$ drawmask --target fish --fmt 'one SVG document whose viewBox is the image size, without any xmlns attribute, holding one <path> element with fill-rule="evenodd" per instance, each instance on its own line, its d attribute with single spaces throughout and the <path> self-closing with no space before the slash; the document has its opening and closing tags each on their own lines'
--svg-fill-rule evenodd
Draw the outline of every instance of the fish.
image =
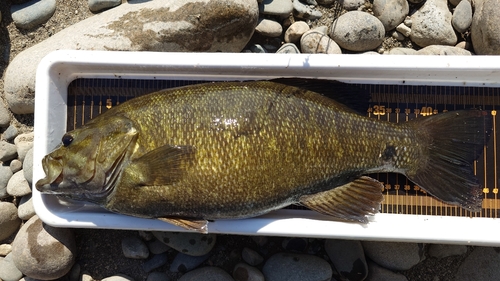
<svg viewBox="0 0 500 281">
<path fill-rule="evenodd" d="M 59 146 L 43 158 L 42 166 L 46 176 L 36 182 L 36 188 L 42 193 L 96 204 L 112 212 L 131 216 L 161 220 L 189 230 L 207 233 L 209 221 L 224 219 L 243 219 L 257 216 L 294 204 L 301 205 L 339 221 L 367 224 L 369 217 L 377 213 L 383 200 L 382 183 L 368 176 L 372 173 L 387 172 L 402 174 L 437 199 L 472 211 L 481 210 L 482 188 L 473 171 L 473 163 L 481 154 L 492 131 L 492 117 L 486 110 L 474 109 L 451 111 L 400 123 L 392 123 L 367 117 L 336 101 L 299 84 L 290 85 L 281 81 L 214 82 L 168 89 L 134 98 L 112 108 L 78 128 L 63 135 Z"/>
</svg>

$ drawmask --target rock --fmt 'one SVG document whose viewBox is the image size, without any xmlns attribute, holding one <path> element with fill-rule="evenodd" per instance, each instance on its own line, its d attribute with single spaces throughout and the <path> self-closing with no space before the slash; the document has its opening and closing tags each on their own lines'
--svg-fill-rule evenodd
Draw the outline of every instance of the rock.
<svg viewBox="0 0 500 281">
<path fill-rule="evenodd" d="M 393 31 L 391 34 L 391 36 L 395 39 L 399 41 L 401 41 L 405 40 L 405 36 L 401 33 L 397 31 Z"/>
<path fill-rule="evenodd" d="M 406 37 L 409 37 L 411 33 L 411 28 L 406 25 L 407 24 L 402 23 L 400 24 L 396 27 L 396 31 L 400 32 L 402 34 Z"/>
<path fill-rule="evenodd" d="M 14 139 L 14 143 L 16 147 L 18 158 L 20 161 L 24 161 L 26 155 L 31 148 L 32 150 L 34 138 L 34 132 L 29 132 L 31 133 L 27 133 L 19 135 Z"/>
<path fill-rule="evenodd" d="M 20 197 L 31 193 L 31 189 L 26 179 L 25 179 L 23 171 L 18 171 L 17 173 L 13 174 L 13 175 L 10 179 L 7 184 L 7 193 L 12 196 L 16 196 Z"/>
<path fill-rule="evenodd" d="M 170 267 L 169 271 L 172 272 L 180 272 L 184 273 L 192 270 L 197 267 L 204 262 L 210 257 L 211 253 L 208 253 L 202 256 L 192 256 L 181 253 L 178 253 L 170 265 Z"/>
<path fill-rule="evenodd" d="M 9 126 L 11 118 L 11 115 L 9 110 L 7 106 L 4 102 L 0 100 L 0 127 L 5 127 Z"/>
<path fill-rule="evenodd" d="M 300 52 L 296 45 L 292 43 L 285 43 L 287 44 L 283 44 L 276 52 L 276 53 L 289 54 L 299 54 Z"/>
<path fill-rule="evenodd" d="M 498 280 L 498 276 L 500 276 L 500 268 L 498 265 L 500 262 L 500 253 L 497 248 L 491 247 L 475 247 L 473 250 L 462 263 L 458 269 L 455 275 L 455 281 L 483 280 Z"/>
<path fill-rule="evenodd" d="M 152 254 L 159 254 L 167 252 L 170 248 L 170 247 L 156 239 L 149 242 L 148 245 L 149 252 Z"/>
<path fill-rule="evenodd" d="M 6 162 L 15 158 L 16 158 L 17 154 L 16 146 L 12 144 L 8 143 L 4 141 L 0 141 L 0 161 L 5 162 Z"/>
<path fill-rule="evenodd" d="M 409 269 L 420 262 L 423 258 L 423 245 L 415 243 L 382 242 L 374 241 L 363 241 L 362 244 L 365 251 L 365 255 L 370 259 L 380 265 L 388 269 L 395 270 L 405 270 Z"/>
<path fill-rule="evenodd" d="M 7 202 L 0 202 L 0 241 L 4 240 L 14 233 L 18 228 L 21 223 L 21 221 L 17 215 L 18 211 L 16 207 L 13 203 Z"/>
<path fill-rule="evenodd" d="M 337 1 L 335 0 L 317 0 L 317 3 L 325 6 L 329 6 L 335 3 Z"/>
<path fill-rule="evenodd" d="M 278 37 L 280 36 L 282 32 L 282 28 L 281 24 L 273 20 L 268 19 L 260 18 L 256 27 L 255 30 L 258 33 L 268 37 Z"/>
<path fill-rule="evenodd" d="M 90 11 L 96 13 L 106 9 L 112 8 L 120 5 L 123 2 L 120 0 L 89 0 L 88 3 Z"/>
<path fill-rule="evenodd" d="M 92 276 L 89 275 L 84 273 L 83 275 L 82 273 L 81 280 L 79 281 L 94 281 L 94 277 L 93 279 Z"/>
<path fill-rule="evenodd" d="M 289 26 L 284 35 L 284 41 L 288 43 L 297 43 L 300 39 L 302 35 L 310 29 L 308 24 L 306 22 L 302 21 L 298 21 Z"/>
<path fill-rule="evenodd" d="M 178 281 L 234 281 L 234 279 L 226 272 L 220 268 L 211 266 L 206 266 L 208 267 L 203 267 L 189 272 L 183 275 Z"/>
<path fill-rule="evenodd" d="M 147 281 L 170 281 L 170 279 L 166 273 L 160 272 L 151 272 L 148 276 L 146 280 Z"/>
<path fill-rule="evenodd" d="M 267 53 L 267 52 L 264 47 L 263 47 L 259 44 L 251 44 L 249 47 L 250 51 L 253 53 Z"/>
<path fill-rule="evenodd" d="M 121 244 L 123 253 L 126 258 L 139 259 L 144 259 L 148 258 L 149 254 L 149 251 L 147 246 L 146 245 L 140 238 L 134 236 L 132 237 L 127 237 L 123 239 Z"/>
<path fill-rule="evenodd" d="M 461 1 L 462 0 L 448 0 L 450 4 L 454 5 L 452 6 L 457 6 Z"/>
<path fill-rule="evenodd" d="M 357 10 L 362 5 L 366 2 L 362 0 L 344 0 L 342 3 L 343 8 L 349 11 L 353 10 Z"/>
<path fill-rule="evenodd" d="M 142 268 L 145 272 L 149 272 L 164 265 L 168 262 L 168 258 L 167 253 L 161 253 L 163 254 L 154 255 L 151 259 L 147 261 L 142 264 Z"/>
<path fill-rule="evenodd" d="M 242 251 L 242 259 L 247 263 L 252 266 L 254 266 L 258 265 L 264 261 L 264 258 L 257 252 L 247 247 L 244 247 Z"/>
<path fill-rule="evenodd" d="M 374 0 L 373 4 L 373 8 L 374 16 L 378 18 L 382 23 L 385 29 L 385 31 L 389 31 L 397 27 L 405 18 L 408 14 L 409 10 L 409 6 L 407 0 Z"/>
<path fill-rule="evenodd" d="M 16 266 L 13 261 L 12 253 L 9 253 L 4 259 L 0 260 L 0 280 L 9 281 L 16 281 L 20 280 L 23 276 L 23 274 Z"/>
<path fill-rule="evenodd" d="M 327 239 L 325 242 L 325 250 L 329 257 L 334 267 L 341 276 L 350 281 L 360 280 L 360 281 L 365 279 L 368 273 L 368 267 L 361 242 L 352 240 L 347 240 Z"/>
<path fill-rule="evenodd" d="M 263 236 L 252 236 L 251 238 L 257 245 L 262 247 L 262 246 L 266 245 L 269 239 L 267 238 L 269 237 Z"/>
<path fill-rule="evenodd" d="M 332 270 L 328 262 L 314 255 L 310 255 L 291 253 L 277 253 L 270 257 L 264 264 L 262 271 L 267 281 L 291 281 L 298 280 L 296 281 L 315 280 L 330 280 L 332 276 Z"/>
<path fill-rule="evenodd" d="M 23 165 L 23 163 L 17 159 L 13 159 L 15 160 L 12 160 L 9 166 L 10 169 L 12 173 L 15 173 L 21 170 Z"/>
<path fill-rule="evenodd" d="M 103 279 L 100 281 L 134 281 L 134 279 L 133 278 L 128 276 L 124 274 L 118 274 L 113 276 L 111 276 Z"/>
<path fill-rule="evenodd" d="M 404 275 L 397 273 L 391 271 L 380 266 L 373 262 L 368 262 L 368 275 L 365 281 L 407 281 L 407 279 Z"/>
<path fill-rule="evenodd" d="M 467 253 L 467 246 L 463 245 L 456 245 L 436 244 L 431 244 L 429 247 L 428 252 L 429 256 L 439 258 L 443 258 L 456 255 L 462 255 Z"/>
<path fill-rule="evenodd" d="M 51 18 L 55 11 L 56 7 L 56 0 L 35 0 L 19 5 L 15 5 L 11 7 L 11 15 L 14 22 L 17 28 L 24 29 L 31 29 L 41 24 L 47 22 Z"/>
<path fill-rule="evenodd" d="M 12 125 L 10 125 L 3 133 L 2 135 L 3 139 L 8 140 L 6 141 L 10 141 L 12 140 L 18 135 L 18 131 L 16 127 Z"/>
<path fill-rule="evenodd" d="M 432 45 L 421 49 L 416 52 L 417 55 L 473 55 L 469 51 L 464 49 L 452 46 Z"/>
<path fill-rule="evenodd" d="M 382 23 L 375 17 L 367 13 L 359 11 L 352 11 L 344 14 L 334 21 L 329 33 L 330 37 L 342 48 L 353 51 L 366 51 L 375 49 L 382 43 L 385 35 L 385 30 Z"/>
<path fill-rule="evenodd" d="M 34 206 L 32 200 L 32 194 L 27 194 L 27 195 L 21 197 L 20 203 L 18 209 L 18 217 L 23 220 L 28 220 L 36 214 L 34 208 Z"/>
<path fill-rule="evenodd" d="M 1 199 L 6 197 L 10 195 L 7 192 L 7 185 L 9 181 L 13 174 L 11 168 L 6 166 L 0 166 L 0 199 Z"/>
<path fill-rule="evenodd" d="M 309 6 L 302 3 L 298 0 L 293 0 L 293 15 L 298 18 L 301 19 L 306 19 L 313 20 L 318 19 L 322 17 L 322 13 L 320 11 L 316 10 L 315 10 Z"/>
<path fill-rule="evenodd" d="M 210 252 L 215 244 L 216 240 L 216 234 L 185 233 L 173 232 L 160 232 L 156 231 L 152 233 L 158 240 L 164 243 L 174 249 L 182 253 L 193 256 L 201 256 L 206 254 Z"/>
<path fill-rule="evenodd" d="M 33 278 L 45 280 L 50 280 L 62 277 L 69 272 L 75 262 L 76 254 L 76 247 L 75 238 L 73 233 L 70 229 L 52 227 L 45 224 L 35 215 L 23 225 L 12 243 L 12 253 L 14 262 L 17 268 L 24 274 Z"/>
<path fill-rule="evenodd" d="M 461 1 L 456 7 L 453 13 L 452 18 L 452 25 L 455 29 L 457 31 L 461 33 L 464 33 L 470 26 L 472 22 L 472 18 L 473 14 L 471 3 L 467 0 L 463 1 Z"/>
<path fill-rule="evenodd" d="M 475 6 L 472 24 L 471 25 L 471 38 L 475 53 L 479 55 L 500 55 L 500 27 L 498 24 L 500 21 L 500 13 L 498 13 L 498 8 L 500 4 L 500 0 L 479 0 L 474 2 Z"/>
<path fill-rule="evenodd" d="M 304 252 L 306 249 L 308 245 L 308 243 L 306 239 L 301 237 L 295 237 L 291 238 L 285 238 L 282 242 L 282 248 L 288 251 L 300 252 Z"/>
<path fill-rule="evenodd" d="M 431 45 L 455 45 L 457 41 L 457 37 L 451 23 L 452 15 L 447 6 L 447 0 L 428 0 L 411 16 L 412 24 L 410 38 L 413 42 L 422 47 L 425 47 Z"/>
<path fill-rule="evenodd" d="M 301 38 L 300 43 L 302 53 L 313 53 L 334 54 L 341 54 L 342 52 L 338 44 L 326 35 L 322 33 L 315 30 L 311 30 L 303 34 Z"/>
<path fill-rule="evenodd" d="M 3 257 L 7 256 L 10 252 L 11 253 L 12 246 L 9 244 L 1 244 L 0 247 L 0 256 Z"/>
<path fill-rule="evenodd" d="M 260 13 L 264 15 L 273 15 L 282 17 L 286 17 L 290 15 L 292 13 L 293 9 L 292 0 L 263 0 L 262 2 L 258 4 L 259 10 Z"/>
<path fill-rule="evenodd" d="M 44 56 L 57 49 L 106 50 L 135 51 L 153 51 L 164 52 L 168 51 L 203 52 L 240 52 L 248 42 L 254 31 L 258 18 L 258 9 L 257 2 L 253 0 L 182 0 L 172 1 L 152 0 L 126 3 L 79 22 L 55 34 L 47 39 L 20 53 L 9 63 L 4 75 L 4 96 L 11 110 L 17 114 L 24 114 L 33 113 L 34 109 L 33 99 L 36 67 Z"/>
<path fill-rule="evenodd" d="M 30 185 L 32 184 L 33 172 L 33 149 L 30 149 L 27 153 L 23 162 L 22 169 L 23 167 L 23 173 L 25 178 Z"/>
<path fill-rule="evenodd" d="M 328 33 L 328 27 L 324 25 L 320 25 L 322 26 L 318 26 L 312 29 L 316 31 L 317 31 L 321 33 L 326 34 Z"/>
<path fill-rule="evenodd" d="M 81 281 L 80 278 L 81 268 L 80 264 L 76 263 L 75 263 L 68 274 L 67 275 L 67 279 L 68 277 L 69 281 Z"/>
<path fill-rule="evenodd" d="M 413 49 L 409 48 L 396 47 L 384 52 L 384 55 L 416 55 L 417 53 L 417 51 Z"/>
<path fill-rule="evenodd" d="M 265 279 L 263 274 L 256 268 L 251 266 L 244 263 L 238 263 L 235 267 L 233 271 L 233 278 L 238 281 L 264 281 Z"/>
<path fill-rule="evenodd" d="M 138 230 L 139 237 L 140 237 L 145 241 L 150 241 L 156 238 L 154 236 L 150 231 L 144 231 L 140 230 L 139 232 Z"/>
</svg>

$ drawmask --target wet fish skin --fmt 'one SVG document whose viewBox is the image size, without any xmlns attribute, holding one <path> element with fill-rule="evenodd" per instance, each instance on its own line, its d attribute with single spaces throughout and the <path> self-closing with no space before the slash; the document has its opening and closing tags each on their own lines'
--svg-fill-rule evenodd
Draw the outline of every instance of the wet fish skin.
<svg viewBox="0 0 500 281">
<path fill-rule="evenodd" d="M 79 200 L 95 202 L 114 212 L 148 218 L 180 218 L 189 221 L 197 220 L 252 217 L 298 202 L 324 213 L 346 220 L 363 221 L 365 215 L 378 212 L 377 207 L 381 200 L 381 184 L 367 179 L 361 175 L 377 172 L 396 172 L 425 183 L 422 187 L 443 201 L 476 211 L 481 205 L 481 188 L 472 172 L 471 163 L 478 155 L 488 137 L 491 121 L 483 110 L 463 111 L 426 118 L 432 121 L 418 121 L 399 124 L 384 122 L 362 116 L 332 100 L 310 91 L 277 83 L 261 81 L 257 82 L 229 82 L 198 85 L 168 90 L 136 98 L 113 108 L 89 122 L 84 126 L 65 135 L 71 142 L 60 147 L 44 158 L 43 166 L 47 177 L 35 184 L 41 192 L 59 194 Z M 447 138 L 466 139 L 464 147 L 453 161 L 446 159 L 433 160 L 437 151 L 453 152 L 460 143 L 434 142 L 442 126 L 450 127 Z M 431 173 L 435 165 L 447 170 L 437 176 Z M 362 208 L 357 202 L 366 202 L 367 208 Z M 352 195 L 347 197 L 339 192 Z"/>
</svg>

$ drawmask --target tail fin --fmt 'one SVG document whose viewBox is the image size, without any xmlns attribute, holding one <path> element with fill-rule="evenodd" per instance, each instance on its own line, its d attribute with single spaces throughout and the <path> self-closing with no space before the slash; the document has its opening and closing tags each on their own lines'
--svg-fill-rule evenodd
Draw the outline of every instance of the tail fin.
<svg viewBox="0 0 500 281">
<path fill-rule="evenodd" d="M 447 203 L 457 205 L 472 211 L 479 211 L 482 203 L 482 188 L 473 172 L 473 161 L 478 159 L 489 139 L 492 129 L 492 117 L 487 111 L 477 110 L 463 110 L 447 112 L 426 118 L 417 119 L 410 124 L 420 132 L 426 132 L 431 140 L 428 151 L 426 163 L 422 163 L 414 172 L 407 174 L 408 178 L 434 196 Z"/>
</svg>

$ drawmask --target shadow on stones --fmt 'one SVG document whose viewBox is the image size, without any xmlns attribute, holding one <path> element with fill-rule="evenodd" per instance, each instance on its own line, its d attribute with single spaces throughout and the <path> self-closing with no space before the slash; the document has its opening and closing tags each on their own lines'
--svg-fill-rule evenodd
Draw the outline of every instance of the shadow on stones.
<svg viewBox="0 0 500 281">
<path fill-rule="evenodd" d="M 11 14 L 10 16 L 11 1 L 4 1 L 0 7 L 1 16 L 0 29 L 0 71 L 2 78 L 10 59 L 10 47 L 11 43 L 10 42 L 9 33 L 7 27 L 12 21 Z M 3 90 L 3 86 L 1 90 Z"/>
</svg>

